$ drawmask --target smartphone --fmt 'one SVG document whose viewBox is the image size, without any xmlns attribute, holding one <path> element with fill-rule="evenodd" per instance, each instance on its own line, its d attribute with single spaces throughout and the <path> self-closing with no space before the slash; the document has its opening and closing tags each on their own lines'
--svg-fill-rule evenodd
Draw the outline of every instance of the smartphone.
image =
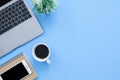
<svg viewBox="0 0 120 80">
<path fill-rule="evenodd" d="M 32 72 L 25 60 L 23 60 L 21 61 L 12 67 L 7 70 L 1 74 L 0 75 L 0 80 L 23 80 L 23 78 L 24 78 L 32 73 Z"/>
</svg>

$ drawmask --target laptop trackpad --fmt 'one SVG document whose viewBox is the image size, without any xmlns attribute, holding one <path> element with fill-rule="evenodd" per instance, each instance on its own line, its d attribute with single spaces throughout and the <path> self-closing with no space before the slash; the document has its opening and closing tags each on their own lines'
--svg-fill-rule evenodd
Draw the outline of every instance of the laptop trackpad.
<svg viewBox="0 0 120 80">
<path fill-rule="evenodd" d="M 5 33 L 2 33 L 4 34 L 0 36 L 0 46 L 2 49 L 2 51 L 6 53 L 7 52 L 8 52 L 21 45 L 27 41 L 27 39 L 24 33 L 20 27 L 21 26 L 16 26 L 18 27 L 14 27 L 14 28 L 10 30 Z"/>
</svg>

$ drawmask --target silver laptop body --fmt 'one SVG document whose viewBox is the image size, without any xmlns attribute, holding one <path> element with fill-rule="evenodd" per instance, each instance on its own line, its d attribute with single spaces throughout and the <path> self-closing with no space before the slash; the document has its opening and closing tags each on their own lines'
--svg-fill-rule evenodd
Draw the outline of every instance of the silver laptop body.
<svg viewBox="0 0 120 80">
<path fill-rule="evenodd" d="M 4 2 L 0 2 L 0 57 L 1 57 L 6 54 L 8 53 L 19 46 L 20 46 L 25 43 L 34 38 L 43 33 L 43 31 L 40 25 L 36 19 L 28 5 L 27 6 L 26 0 L 0 0 Z"/>
</svg>

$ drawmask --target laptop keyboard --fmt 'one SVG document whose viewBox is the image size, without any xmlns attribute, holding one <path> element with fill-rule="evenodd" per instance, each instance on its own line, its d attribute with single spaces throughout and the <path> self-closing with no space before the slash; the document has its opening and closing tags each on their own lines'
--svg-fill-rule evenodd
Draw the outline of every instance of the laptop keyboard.
<svg viewBox="0 0 120 80">
<path fill-rule="evenodd" d="M 9 6 L 4 9 L 0 11 L 0 35 L 5 32 L 18 25 L 30 18 L 32 17 L 25 4 L 23 1 L 24 0 L 18 0 L 18 1 Z"/>
</svg>

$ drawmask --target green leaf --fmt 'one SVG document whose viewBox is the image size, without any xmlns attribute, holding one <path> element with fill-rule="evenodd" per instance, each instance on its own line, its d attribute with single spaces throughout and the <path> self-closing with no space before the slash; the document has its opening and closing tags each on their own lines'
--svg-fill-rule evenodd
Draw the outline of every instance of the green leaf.
<svg viewBox="0 0 120 80">
<path fill-rule="evenodd" d="M 48 14 L 52 12 L 57 8 L 57 4 L 56 0 L 33 0 L 33 4 L 36 11 L 41 14 Z"/>
</svg>

